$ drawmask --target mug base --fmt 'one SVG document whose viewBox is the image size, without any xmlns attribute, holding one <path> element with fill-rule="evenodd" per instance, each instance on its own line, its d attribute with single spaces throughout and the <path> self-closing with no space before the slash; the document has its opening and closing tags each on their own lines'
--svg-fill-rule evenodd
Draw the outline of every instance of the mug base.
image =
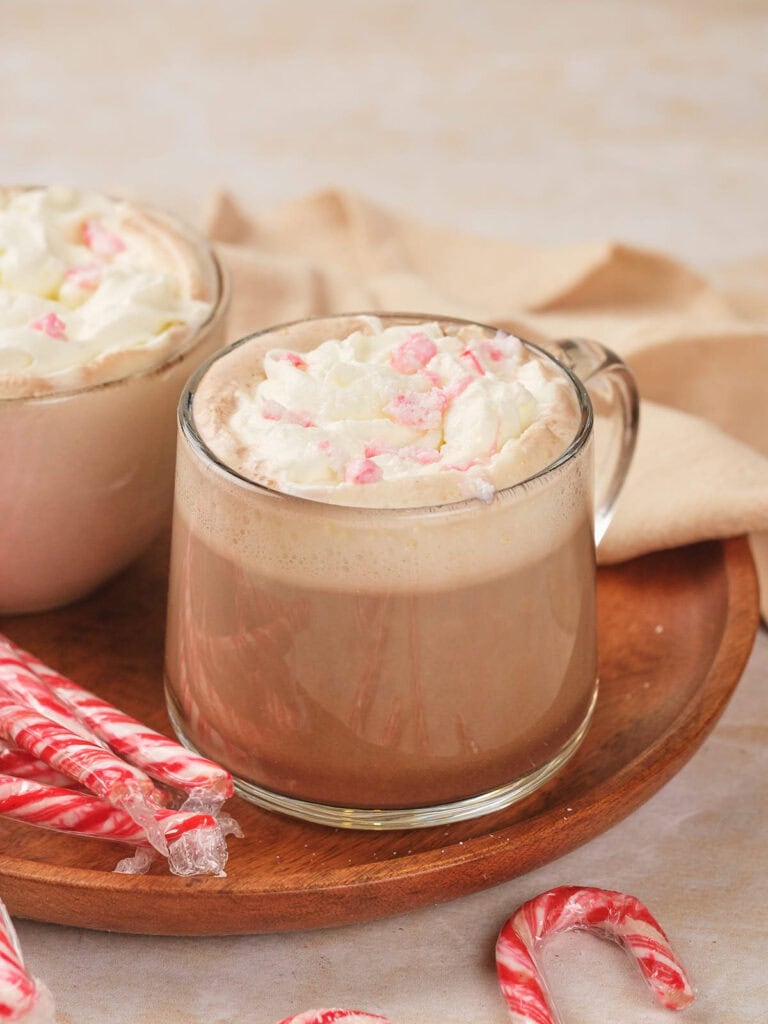
<svg viewBox="0 0 768 1024">
<path fill-rule="evenodd" d="M 235 790 L 240 797 L 262 808 L 315 824 L 347 829 L 383 831 L 433 827 L 467 820 L 502 810 L 530 795 L 560 771 L 577 751 L 588 730 L 597 701 L 598 685 L 596 681 L 591 701 L 582 722 L 553 758 L 533 771 L 509 783 L 484 793 L 453 802 L 424 807 L 406 808 L 348 808 L 303 800 L 266 789 L 233 775 Z M 177 738 L 189 749 L 206 757 L 186 736 L 174 701 L 166 690 L 168 713 Z"/>
</svg>

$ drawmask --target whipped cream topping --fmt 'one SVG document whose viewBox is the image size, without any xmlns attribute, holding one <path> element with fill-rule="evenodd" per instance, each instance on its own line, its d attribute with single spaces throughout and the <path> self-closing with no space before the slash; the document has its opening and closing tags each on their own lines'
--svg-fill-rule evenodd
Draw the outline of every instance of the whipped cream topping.
<svg viewBox="0 0 768 1024">
<path fill-rule="evenodd" d="M 182 345 L 210 313 L 214 274 L 190 239 L 163 218 L 132 204 L 73 189 L 52 187 L 26 190 L 0 189 L 0 398 L 32 396 L 100 383 L 154 367 Z"/>
<path fill-rule="evenodd" d="M 222 386 L 204 380 L 195 397 L 195 421 L 204 439 L 221 460 L 248 478 L 287 493 L 335 503 L 373 507 L 409 507 L 479 497 L 490 501 L 495 491 L 530 477 L 554 461 L 575 437 L 581 416 L 573 389 L 563 372 L 514 337 L 469 326 L 451 332 L 436 322 L 383 327 L 377 317 L 360 318 L 361 328 L 342 339 L 328 340 L 307 352 L 276 348 L 258 356 L 261 366 L 255 380 L 247 374 Z"/>
</svg>

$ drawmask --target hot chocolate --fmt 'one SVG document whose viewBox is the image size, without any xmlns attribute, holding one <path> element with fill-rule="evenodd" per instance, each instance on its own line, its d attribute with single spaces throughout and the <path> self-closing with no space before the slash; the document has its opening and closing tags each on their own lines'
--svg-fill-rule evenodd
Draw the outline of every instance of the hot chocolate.
<svg viewBox="0 0 768 1024">
<path fill-rule="evenodd" d="M 129 563 L 167 522 L 172 494 L 174 409 L 185 380 L 193 368 L 222 343 L 226 301 L 219 268 L 208 246 L 187 228 L 164 215 L 135 205 L 69 189 L 0 190 L 0 435 L 4 447 L 0 471 L 0 614 L 42 610 L 77 598 Z"/>
<path fill-rule="evenodd" d="M 170 708 L 178 728 L 191 744 L 225 764 L 240 778 L 243 791 L 261 803 L 337 824 L 431 824 L 436 805 L 452 805 L 448 819 L 476 813 L 531 791 L 575 750 L 589 719 L 596 688 L 593 513 L 588 412 L 572 379 L 546 353 L 487 329 L 455 322 L 366 317 L 304 322 L 247 340 L 210 363 L 183 400 L 177 476 L 166 664 Z"/>
</svg>

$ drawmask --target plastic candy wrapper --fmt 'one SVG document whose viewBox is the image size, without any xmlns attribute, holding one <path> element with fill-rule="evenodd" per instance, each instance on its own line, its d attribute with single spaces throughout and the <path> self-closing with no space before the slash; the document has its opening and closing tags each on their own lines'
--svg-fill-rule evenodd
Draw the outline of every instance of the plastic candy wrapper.
<svg viewBox="0 0 768 1024">
<path fill-rule="evenodd" d="M 222 874 L 227 860 L 226 835 L 242 835 L 237 823 L 220 809 L 234 788 L 228 771 L 150 729 L 66 678 L 0 635 L 0 736 L 5 741 L 0 748 L 0 774 L 21 777 L 60 792 L 34 793 L 36 817 L 43 805 L 45 814 L 63 824 L 68 814 L 75 827 L 58 829 L 86 834 L 88 816 L 103 839 L 110 826 L 132 832 L 118 816 L 109 821 L 103 807 L 81 805 L 79 814 L 72 814 L 72 800 L 62 795 L 68 785 L 80 785 L 132 819 L 147 842 L 166 858 L 173 874 Z M 117 871 L 136 873 L 146 871 L 154 857 L 134 835 L 135 854 L 119 863 Z M 32 799 L 28 790 L 23 797 L 15 794 L 16 807 L 12 816 L 23 818 L 18 804 Z M 183 805 L 170 816 L 168 804 L 175 806 Z"/>
<path fill-rule="evenodd" d="M 148 842 L 145 830 L 122 810 L 90 794 L 40 784 L 30 779 L 22 779 L 0 774 L 0 815 L 50 830 L 83 836 L 105 839 L 137 846 L 146 846 Z M 217 873 L 226 859 L 226 851 L 220 850 L 223 839 L 220 829 L 212 817 L 164 808 L 154 810 L 154 818 L 162 829 L 172 870 L 176 874 Z M 133 859 L 132 873 L 138 873 L 140 865 L 150 866 L 149 850 L 145 850 Z"/>
<path fill-rule="evenodd" d="M 534 958 L 537 948 L 549 935 L 572 929 L 589 930 L 619 943 L 635 961 L 657 1000 L 665 1007 L 672 1010 L 682 1009 L 693 1001 L 694 995 L 684 970 L 672 951 L 664 932 L 645 906 L 634 897 L 613 891 L 567 886 L 550 890 L 523 904 L 501 929 L 496 948 L 496 960 L 499 983 L 514 1024 L 562 1024 L 551 1002 L 543 976 Z"/>
<path fill-rule="evenodd" d="M 165 801 L 164 795 L 141 770 L 122 761 L 110 751 L 42 714 L 33 708 L 22 704 L 0 693 L 0 735 L 17 747 L 118 806 L 135 802 L 139 814 L 150 801 L 160 807 Z"/>
<path fill-rule="evenodd" d="M 217 764 L 191 752 L 175 741 L 149 728 L 49 667 L 5 638 L 0 638 L 25 670 L 31 672 L 48 688 L 53 698 L 69 709 L 96 736 L 121 757 L 161 783 L 187 793 L 184 808 L 202 813 L 216 814 L 225 800 L 234 794 L 231 775 Z"/>
<path fill-rule="evenodd" d="M 4 693 L 11 699 L 35 710 L 49 719 L 69 729 L 80 736 L 100 745 L 104 746 L 90 728 L 78 719 L 55 695 L 45 683 L 18 657 L 14 648 L 10 641 L 0 635 L 0 692 Z"/>
<path fill-rule="evenodd" d="M 172 872 L 182 874 L 221 873 L 226 863 L 226 844 L 220 827 L 212 816 L 179 811 L 173 817 L 173 824 L 169 824 L 162 805 L 164 796 L 141 770 L 120 760 L 115 754 L 73 733 L 30 708 L 17 704 L 0 693 L 0 735 L 57 771 L 66 774 L 98 796 L 124 811 L 142 828 L 152 846 L 168 858 Z"/>
<path fill-rule="evenodd" d="M 16 1022 L 16 1024 L 55 1024 L 55 1012 L 52 998 L 46 987 L 39 981 L 31 976 L 25 968 L 23 957 L 14 926 L 4 905 L 0 901 L 0 1022 Z"/>
<path fill-rule="evenodd" d="M 0 773 L 22 779 L 29 779 L 38 783 L 45 785 L 67 788 L 73 785 L 72 779 L 56 771 L 38 759 L 21 750 L 0 743 Z"/>
<path fill-rule="evenodd" d="M 145 831 L 125 812 L 91 795 L 8 775 L 0 774 L 0 815 L 50 830 L 112 840 L 133 845 L 147 844 Z"/>
<path fill-rule="evenodd" d="M 502 928 L 495 948 L 498 979 L 513 1024 L 562 1024 L 547 994 L 546 984 L 534 959 L 534 952 L 549 935 L 571 929 L 589 930 L 620 943 L 633 958 L 657 999 L 664 1007 L 674 1010 L 682 1009 L 693 1001 L 694 995 L 684 970 L 672 951 L 664 932 L 645 906 L 634 897 L 613 891 L 568 886 L 552 889 L 523 904 Z M 387 1018 L 357 1010 L 345 1009 L 314 1009 L 284 1018 L 277 1024 L 392 1024 Z"/>
</svg>

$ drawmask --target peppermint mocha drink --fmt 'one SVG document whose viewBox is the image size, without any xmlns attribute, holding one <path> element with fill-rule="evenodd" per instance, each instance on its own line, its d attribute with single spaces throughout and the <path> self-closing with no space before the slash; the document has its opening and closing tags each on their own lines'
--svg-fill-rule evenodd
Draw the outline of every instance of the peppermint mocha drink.
<svg viewBox="0 0 768 1024">
<path fill-rule="evenodd" d="M 78 598 L 129 563 L 168 521 L 172 496 L 174 409 L 186 378 L 222 341 L 226 297 L 217 263 L 206 243 L 178 222 L 146 208 L 93 193 L 54 187 L 39 189 L 0 189 L 0 436 L 4 452 L 0 464 L 0 613 L 39 611 Z"/>
<path fill-rule="evenodd" d="M 536 787 L 568 759 L 585 732 L 596 694 L 591 414 L 584 390 L 553 358 L 515 338 L 465 322 L 364 316 L 305 321 L 244 340 L 210 362 L 191 382 L 181 407 L 166 663 L 169 704 L 176 726 L 190 744 L 227 765 L 241 779 L 241 791 L 262 804 L 318 821 L 364 827 L 419 825 L 467 817 L 508 803 Z"/>
</svg>

